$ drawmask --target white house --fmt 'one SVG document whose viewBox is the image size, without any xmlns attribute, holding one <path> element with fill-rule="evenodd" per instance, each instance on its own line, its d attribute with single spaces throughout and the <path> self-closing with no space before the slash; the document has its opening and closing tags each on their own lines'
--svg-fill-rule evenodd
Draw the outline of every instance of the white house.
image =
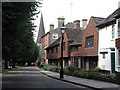
<svg viewBox="0 0 120 90">
<path fill-rule="evenodd" d="M 98 62 L 98 67 L 104 71 L 106 71 L 110 73 L 120 72 L 120 59 L 119 61 L 120 57 L 119 59 L 120 55 L 119 57 L 120 48 L 117 48 L 116 45 L 116 39 L 120 37 L 120 24 L 118 20 L 120 17 L 120 8 L 119 8 L 116 10 L 104 20 L 101 24 L 97 25 L 97 26 L 99 29 L 99 40 L 98 53 L 99 57 Z"/>
</svg>

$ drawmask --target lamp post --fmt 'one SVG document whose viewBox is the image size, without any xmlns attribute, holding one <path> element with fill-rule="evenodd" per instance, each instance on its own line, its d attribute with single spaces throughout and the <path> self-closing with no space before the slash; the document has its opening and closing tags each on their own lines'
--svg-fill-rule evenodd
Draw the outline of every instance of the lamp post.
<svg viewBox="0 0 120 90">
<path fill-rule="evenodd" d="M 62 37 L 61 35 L 62 40 L 61 45 L 61 65 L 60 74 L 60 78 L 63 79 L 64 78 L 63 75 L 63 42 L 65 29 L 64 24 L 61 28 L 61 33 Z"/>
</svg>

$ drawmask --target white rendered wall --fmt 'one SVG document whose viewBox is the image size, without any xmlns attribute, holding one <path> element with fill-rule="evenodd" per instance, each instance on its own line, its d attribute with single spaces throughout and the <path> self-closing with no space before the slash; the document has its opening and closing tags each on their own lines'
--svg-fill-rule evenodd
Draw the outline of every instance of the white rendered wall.
<svg viewBox="0 0 120 90">
<path fill-rule="evenodd" d="M 115 39 L 116 38 L 112 39 L 112 25 L 108 27 L 107 28 L 107 29 L 104 28 L 99 30 L 99 42 L 98 46 L 99 44 L 98 49 L 98 56 L 99 54 L 98 67 L 99 67 L 103 70 L 107 70 L 111 71 L 111 52 L 115 52 L 116 51 L 115 44 Z M 103 58 L 103 54 L 100 54 L 100 52 L 108 52 L 108 54 L 105 54 L 105 59 Z M 111 48 L 115 48 L 115 51 L 111 51 Z M 116 61 L 116 56 L 115 59 Z M 115 27 L 116 29 L 116 26 Z M 116 36 L 116 33 L 115 34 Z"/>
<path fill-rule="evenodd" d="M 116 63 L 115 64 L 117 73 L 118 72 L 120 72 L 120 65 L 118 65 L 119 61 L 118 63 L 119 57 L 118 59 L 119 55 L 118 50 L 120 49 L 116 49 Z M 116 39 L 119 38 L 118 35 L 118 25 L 117 27 L 118 23 L 118 20 L 116 20 L 116 28 L 115 26 L 116 32 Z"/>
</svg>

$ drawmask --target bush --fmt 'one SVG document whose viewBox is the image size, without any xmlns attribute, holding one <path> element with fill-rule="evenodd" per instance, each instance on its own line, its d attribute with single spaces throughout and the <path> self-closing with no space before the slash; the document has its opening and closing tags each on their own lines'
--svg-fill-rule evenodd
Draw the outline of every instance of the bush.
<svg viewBox="0 0 120 90">
<path fill-rule="evenodd" d="M 116 83 L 120 85 L 120 72 L 116 74 L 116 78 L 115 79 Z"/>
<path fill-rule="evenodd" d="M 38 66 L 41 68 L 43 68 L 43 65 Z"/>
<path fill-rule="evenodd" d="M 48 71 L 59 72 L 60 68 L 59 70 L 59 67 L 55 66 L 49 66 L 47 69 Z"/>
<path fill-rule="evenodd" d="M 50 66 L 48 63 L 47 65 L 43 65 L 43 69 L 48 70 L 48 69 Z"/>
<path fill-rule="evenodd" d="M 67 67 L 68 71 L 68 74 L 71 75 L 76 71 L 77 71 L 81 70 L 77 67 L 73 66 L 69 66 Z"/>
<path fill-rule="evenodd" d="M 69 71 L 67 67 L 65 67 L 64 69 L 63 67 L 64 74 L 68 75 L 69 73 Z"/>
<path fill-rule="evenodd" d="M 95 72 L 99 72 L 100 70 L 100 68 L 99 67 L 95 67 L 94 70 Z"/>
<path fill-rule="evenodd" d="M 88 72 L 88 74 L 87 78 L 92 79 L 99 79 L 99 78 L 101 75 L 101 73 L 99 72 Z"/>
</svg>

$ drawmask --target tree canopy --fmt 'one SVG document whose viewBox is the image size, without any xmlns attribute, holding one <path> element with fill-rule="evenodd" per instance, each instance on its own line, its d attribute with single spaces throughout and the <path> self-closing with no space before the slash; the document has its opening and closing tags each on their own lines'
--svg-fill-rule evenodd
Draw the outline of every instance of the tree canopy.
<svg viewBox="0 0 120 90">
<path fill-rule="evenodd" d="M 39 54 L 38 55 L 39 51 L 38 48 L 35 42 L 34 43 L 33 35 L 33 31 L 35 26 L 32 22 L 32 20 L 36 20 L 35 19 L 33 16 L 37 15 L 40 12 L 36 9 L 40 7 L 41 3 L 37 2 L 3 2 L 2 5 L 2 60 L 3 58 L 6 62 L 6 69 L 7 67 L 7 63 L 8 61 L 12 63 L 13 67 L 15 66 L 15 63 L 23 63 L 27 62 L 30 63 L 36 61 L 37 58 Z"/>
</svg>

